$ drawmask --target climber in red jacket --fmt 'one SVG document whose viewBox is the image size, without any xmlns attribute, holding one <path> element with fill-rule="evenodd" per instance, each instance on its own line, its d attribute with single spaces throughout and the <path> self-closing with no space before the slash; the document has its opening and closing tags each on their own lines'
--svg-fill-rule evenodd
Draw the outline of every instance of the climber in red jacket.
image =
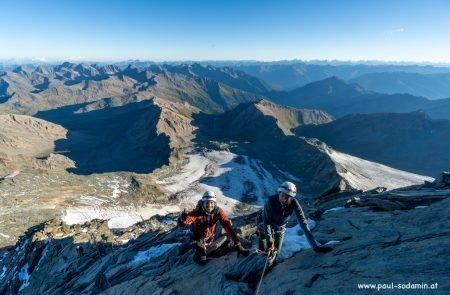
<svg viewBox="0 0 450 295">
<path fill-rule="evenodd" d="M 215 193 L 211 191 L 204 192 L 204 194 L 197 207 L 188 213 L 185 210 L 178 219 L 178 224 L 181 228 L 191 224 L 191 239 L 193 243 L 195 251 L 194 257 L 194 261 L 201 265 L 205 264 L 207 260 L 206 255 L 207 249 L 213 241 L 217 222 L 220 222 L 222 226 L 225 230 L 229 237 L 233 242 L 238 252 L 246 257 L 250 252 L 242 246 L 239 241 L 237 236 L 232 227 L 229 218 L 223 210 L 217 206 L 217 201 Z"/>
</svg>

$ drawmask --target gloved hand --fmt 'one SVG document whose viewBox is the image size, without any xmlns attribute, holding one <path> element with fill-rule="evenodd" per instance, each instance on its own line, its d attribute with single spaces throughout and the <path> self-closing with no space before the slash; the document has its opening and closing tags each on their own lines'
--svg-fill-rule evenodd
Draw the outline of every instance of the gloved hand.
<svg viewBox="0 0 450 295">
<path fill-rule="evenodd" d="M 332 247 L 324 246 L 318 246 L 313 250 L 317 253 L 327 253 L 333 250 L 333 248 Z"/>
<path fill-rule="evenodd" d="M 245 257 L 247 257 L 249 254 L 249 250 L 242 246 L 241 243 L 238 242 L 235 246 L 237 251 L 237 257 L 240 257 L 238 256 L 243 255 Z"/>
<path fill-rule="evenodd" d="M 186 213 L 186 209 L 185 208 L 179 218 L 180 221 L 182 222 L 186 221 L 186 220 L 188 216 L 187 211 Z"/>
<path fill-rule="evenodd" d="M 268 255 L 272 255 L 275 251 L 275 244 L 274 240 L 273 240 L 269 242 L 267 251 Z"/>
</svg>

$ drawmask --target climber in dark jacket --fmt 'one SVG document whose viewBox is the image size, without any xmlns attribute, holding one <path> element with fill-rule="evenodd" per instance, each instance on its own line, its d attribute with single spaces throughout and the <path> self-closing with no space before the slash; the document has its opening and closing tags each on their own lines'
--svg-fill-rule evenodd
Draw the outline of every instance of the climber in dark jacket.
<svg viewBox="0 0 450 295">
<path fill-rule="evenodd" d="M 322 246 L 318 245 L 313 236 L 307 224 L 307 220 L 299 203 L 295 198 L 296 194 L 296 186 L 290 182 L 283 182 L 278 188 L 278 194 L 269 197 L 265 204 L 258 224 L 259 238 L 259 247 L 261 251 L 266 251 L 271 254 L 279 254 L 281 250 L 287 223 L 293 212 L 295 213 L 299 224 L 303 231 L 309 243 L 315 252 L 324 253 L 331 251 L 332 247 Z"/>
<path fill-rule="evenodd" d="M 231 222 L 225 212 L 217 206 L 216 196 L 214 192 L 208 190 L 203 196 L 197 207 L 189 213 L 183 212 L 178 219 L 178 225 L 181 227 L 191 225 L 191 240 L 196 251 L 194 257 L 194 261 L 200 264 L 204 264 L 207 260 L 206 255 L 207 250 L 213 241 L 217 222 L 219 221 L 234 244 L 239 254 L 247 256 L 250 252 L 241 245 L 236 234 L 232 228 Z"/>
</svg>

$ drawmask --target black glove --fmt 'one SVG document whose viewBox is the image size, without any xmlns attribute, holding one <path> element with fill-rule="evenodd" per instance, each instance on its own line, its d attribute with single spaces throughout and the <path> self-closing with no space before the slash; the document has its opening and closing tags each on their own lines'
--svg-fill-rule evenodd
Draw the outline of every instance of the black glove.
<svg viewBox="0 0 450 295">
<path fill-rule="evenodd" d="M 238 256 L 243 255 L 245 257 L 246 257 L 250 254 L 248 249 L 244 248 L 240 243 L 237 243 L 235 247 L 236 247 L 237 253 L 237 257 L 240 257 Z"/>
<path fill-rule="evenodd" d="M 180 222 L 182 222 L 186 221 L 186 220 L 188 216 L 187 211 L 186 213 L 186 209 L 185 208 L 179 218 Z"/>
<path fill-rule="evenodd" d="M 333 248 L 326 246 L 316 246 L 318 247 L 314 248 L 314 251 L 317 253 L 327 253 L 333 250 Z"/>
</svg>

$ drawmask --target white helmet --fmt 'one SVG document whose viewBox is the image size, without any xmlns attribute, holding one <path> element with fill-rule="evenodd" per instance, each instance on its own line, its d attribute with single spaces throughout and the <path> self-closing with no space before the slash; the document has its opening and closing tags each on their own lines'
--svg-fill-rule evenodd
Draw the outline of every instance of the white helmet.
<svg viewBox="0 0 450 295">
<path fill-rule="evenodd" d="M 216 195 L 213 191 L 206 191 L 203 196 L 202 199 L 203 202 L 208 201 L 212 201 L 217 202 Z"/>
<path fill-rule="evenodd" d="M 277 191 L 280 192 L 284 193 L 292 197 L 295 197 L 297 192 L 296 185 L 291 182 L 285 181 L 287 182 L 284 182 L 279 186 Z"/>
</svg>

